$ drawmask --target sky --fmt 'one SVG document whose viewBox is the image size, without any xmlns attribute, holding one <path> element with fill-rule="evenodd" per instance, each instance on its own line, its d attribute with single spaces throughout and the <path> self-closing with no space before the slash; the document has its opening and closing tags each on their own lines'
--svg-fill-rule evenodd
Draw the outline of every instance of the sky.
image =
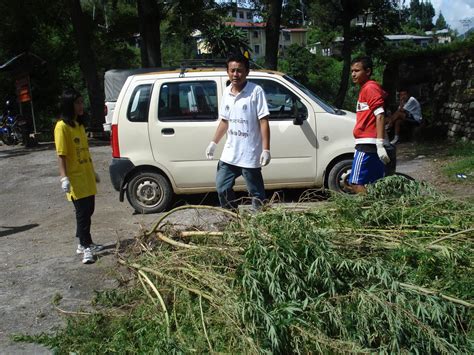
<svg viewBox="0 0 474 355">
<path fill-rule="evenodd" d="M 455 29 L 461 34 L 470 28 L 474 27 L 474 0 L 430 0 L 435 10 L 436 14 L 433 20 L 434 23 L 439 15 L 440 11 L 448 24 L 452 29 Z M 465 26 L 459 21 L 463 19 L 470 19 L 470 26 L 468 27 Z M 406 3 L 410 3 L 407 0 Z"/>
</svg>

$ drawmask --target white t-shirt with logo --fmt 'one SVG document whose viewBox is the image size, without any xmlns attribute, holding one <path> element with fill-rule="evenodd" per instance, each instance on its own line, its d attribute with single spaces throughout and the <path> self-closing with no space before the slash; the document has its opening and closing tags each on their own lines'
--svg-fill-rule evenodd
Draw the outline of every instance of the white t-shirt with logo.
<svg viewBox="0 0 474 355">
<path fill-rule="evenodd" d="M 263 89 L 259 86 L 253 83 L 247 81 L 245 86 L 239 94 L 235 95 L 231 93 L 231 85 L 225 88 L 219 114 L 221 119 L 228 121 L 227 139 L 220 160 L 226 163 L 237 166 L 247 168 L 256 168 L 260 167 L 260 156 L 262 152 L 262 137 L 260 127 L 260 119 L 269 115 L 268 106 Z"/>
<path fill-rule="evenodd" d="M 416 121 L 421 122 L 422 118 L 421 109 L 421 107 L 418 101 L 414 97 L 410 97 L 403 107 L 404 110 L 411 114 Z"/>
</svg>

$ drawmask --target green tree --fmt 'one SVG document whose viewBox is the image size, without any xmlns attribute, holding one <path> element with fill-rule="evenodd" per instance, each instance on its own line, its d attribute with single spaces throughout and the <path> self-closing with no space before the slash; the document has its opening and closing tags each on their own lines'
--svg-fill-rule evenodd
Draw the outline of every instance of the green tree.
<svg viewBox="0 0 474 355">
<path fill-rule="evenodd" d="M 178 33 L 184 41 L 192 32 L 197 29 L 202 31 L 209 28 L 213 24 L 220 24 L 219 16 L 221 16 L 223 7 L 218 5 L 214 0 L 178 0 L 174 1 L 164 0 L 137 0 L 139 22 L 141 38 L 140 45 L 142 57 L 142 66 L 146 67 L 151 66 L 161 67 L 162 63 L 161 27 L 164 22 L 168 21 L 169 27 L 174 33 Z"/>
<path fill-rule="evenodd" d="M 57 116 L 57 99 L 64 86 L 73 86 L 80 90 L 89 104 L 94 103 L 92 116 L 97 127 L 103 120 L 103 98 L 101 101 L 102 89 L 90 93 L 90 80 L 84 80 L 90 75 L 95 77 L 95 87 L 102 87 L 101 77 L 104 70 L 112 68 L 122 68 L 137 65 L 137 51 L 133 45 L 132 34 L 137 32 L 137 21 L 136 6 L 127 0 L 117 0 L 110 4 L 106 1 L 84 1 L 80 3 L 82 15 L 81 20 L 87 34 L 86 42 L 90 45 L 91 53 L 84 55 L 79 53 L 78 38 L 73 29 L 72 15 L 78 16 L 78 11 L 71 13 L 71 2 L 52 0 L 19 0 L 14 2 L 0 1 L 0 11 L 2 18 L 0 25 L 0 59 L 2 63 L 14 56 L 23 52 L 32 52 L 46 61 L 46 65 L 31 72 L 31 79 L 36 120 L 39 129 L 50 131 L 52 119 Z M 0 73 L 0 98 L 7 94 L 14 92 L 14 84 L 10 75 L 6 73 Z M 84 70 L 84 60 L 88 61 L 95 56 L 95 71 L 86 66 Z M 83 29 L 79 36 L 85 34 Z"/>
<path fill-rule="evenodd" d="M 267 8 L 268 15 L 266 19 L 266 25 L 265 32 L 266 36 L 265 53 L 265 67 L 275 70 L 277 69 L 278 61 L 278 55 L 280 32 L 281 17 L 282 7 L 282 0 L 265 0 L 265 5 Z"/>
<path fill-rule="evenodd" d="M 279 37 L 280 39 L 280 26 L 282 23 L 282 18 L 283 0 L 247 0 L 246 3 L 252 4 L 256 11 L 256 13 L 262 17 L 266 23 L 265 34 L 266 41 L 265 44 L 265 54 L 264 65 L 266 68 L 276 70 L 278 65 Z"/>
<path fill-rule="evenodd" d="M 85 80 L 87 84 L 87 88 L 91 109 L 91 125 L 94 129 L 98 129 L 102 124 L 104 115 L 103 107 L 105 98 L 102 84 L 99 80 L 95 54 L 92 48 L 91 41 L 90 27 L 88 26 L 79 0 L 69 0 L 69 7 L 71 19 L 73 27 L 73 31 L 78 50 L 80 66 Z"/>
<path fill-rule="evenodd" d="M 436 29 L 438 30 L 445 29 L 449 29 L 449 27 L 442 13 L 440 12 L 439 16 L 436 21 L 435 26 Z"/>
<path fill-rule="evenodd" d="M 363 44 L 367 54 L 373 54 L 377 48 L 383 45 L 384 41 L 384 34 L 388 29 L 397 27 L 399 13 L 395 9 L 396 1 L 390 0 L 317 0 L 311 7 L 311 11 L 310 15 L 313 22 L 323 30 L 328 32 L 337 28 L 342 34 L 343 40 L 342 44 L 341 55 L 343 62 L 343 68 L 341 73 L 339 90 L 334 100 L 334 104 L 338 107 L 342 107 L 348 89 L 351 57 L 354 48 Z M 357 27 L 352 24 L 352 20 L 359 15 L 364 14 L 372 14 L 373 24 L 367 27 Z"/>
<path fill-rule="evenodd" d="M 140 42 L 140 47 L 142 67 L 161 67 L 161 23 L 166 14 L 169 9 L 166 5 L 166 1 L 144 0 L 137 0 L 137 8 L 139 20 Z"/>
<path fill-rule="evenodd" d="M 334 58 L 313 54 L 307 49 L 296 44 L 292 44 L 285 52 L 285 56 L 279 62 L 279 70 L 285 72 L 316 93 L 323 98 L 327 100 L 333 99 L 338 90 L 338 77 L 342 66 L 340 62 Z"/>
<path fill-rule="evenodd" d="M 218 24 L 217 26 L 209 27 L 203 31 L 203 37 L 205 40 L 207 49 L 215 56 L 225 58 L 229 53 L 238 52 L 250 51 L 248 44 L 247 35 L 243 32 L 235 27 L 227 26 L 223 24 Z"/>
<path fill-rule="evenodd" d="M 282 25 L 289 27 L 297 27 L 305 25 L 308 17 L 307 16 L 309 10 L 310 4 L 310 0 L 287 0 L 283 2 L 282 13 Z"/>
<path fill-rule="evenodd" d="M 433 26 L 432 20 L 435 15 L 435 11 L 432 4 L 428 0 L 428 2 L 416 0 L 410 0 L 410 22 L 411 26 L 418 28 L 422 30 L 432 30 Z"/>
</svg>

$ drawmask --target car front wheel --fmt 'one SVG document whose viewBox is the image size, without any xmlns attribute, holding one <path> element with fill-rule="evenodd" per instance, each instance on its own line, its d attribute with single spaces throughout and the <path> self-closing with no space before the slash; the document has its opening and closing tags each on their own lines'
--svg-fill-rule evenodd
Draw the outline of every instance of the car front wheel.
<svg viewBox="0 0 474 355">
<path fill-rule="evenodd" d="M 331 191 L 346 193 L 351 192 L 347 189 L 348 179 L 351 171 L 352 165 L 352 159 L 344 159 L 335 164 L 331 169 L 328 176 L 328 186 Z"/>
<path fill-rule="evenodd" d="M 158 173 L 146 171 L 142 171 L 133 176 L 129 182 L 127 188 L 127 198 L 129 202 L 136 211 L 136 212 L 145 214 L 162 212 L 168 208 L 173 196 L 173 192 L 169 181 L 162 175 Z"/>
</svg>

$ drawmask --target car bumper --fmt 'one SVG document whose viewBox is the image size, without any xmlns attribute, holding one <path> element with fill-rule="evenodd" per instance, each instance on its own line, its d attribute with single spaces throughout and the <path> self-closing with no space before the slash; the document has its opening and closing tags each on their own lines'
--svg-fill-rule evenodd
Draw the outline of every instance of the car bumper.
<svg viewBox="0 0 474 355">
<path fill-rule="evenodd" d="M 122 191 L 125 181 L 126 176 L 136 167 L 129 159 L 125 158 L 113 158 L 111 163 L 109 166 L 109 171 L 112 184 L 115 190 Z"/>
</svg>

